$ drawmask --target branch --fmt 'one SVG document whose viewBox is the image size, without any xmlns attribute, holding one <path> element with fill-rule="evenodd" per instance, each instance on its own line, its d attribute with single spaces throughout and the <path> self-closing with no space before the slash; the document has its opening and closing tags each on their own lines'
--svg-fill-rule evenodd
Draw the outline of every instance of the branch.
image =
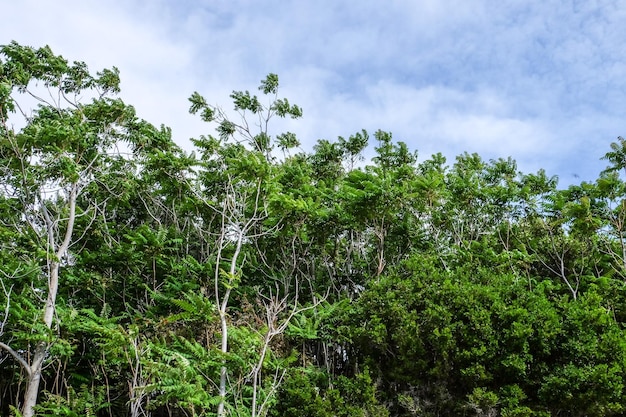
<svg viewBox="0 0 626 417">
<path fill-rule="evenodd" d="M 7 298 L 3 321 L 0 325 L 0 335 L 4 334 L 3 333 L 4 326 L 5 326 L 8 319 L 10 308 L 10 299 L 11 293 L 13 286 L 7 291 L 3 280 L 0 280 L 0 284 L 2 287 L 4 293 Z M 3 274 L 5 273 L 2 270 Z"/>
<path fill-rule="evenodd" d="M 68 222 L 66 228 L 66 232 L 63 240 L 60 245 L 56 254 L 57 258 L 60 259 L 65 253 L 68 249 L 70 245 L 73 233 L 73 229 L 76 216 L 76 203 L 78 191 L 78 185 L 73 183 L 70 190 L 69 201 L 68 200 L 69 208 L 69 215 Z"/>
<path fill-rule="evenodd" d="M 2 342 L 0 342 L 0 348 L 3 348 L 17 360 L 27 373 L 30 378 L 32 374 L 31 368 L 24 358 L 15 351 L 9 346 Z"/>
<path fill-rule="evenodd" d="M 43 213 L 46 225 L 48 243 L 47 247 L 47 251 L 55 251 L 54 223 L 51 218 L 48 210 L 46 206 L 44 197 L 40 193 L 39 197 L 42 213 Z"/>
</svg>

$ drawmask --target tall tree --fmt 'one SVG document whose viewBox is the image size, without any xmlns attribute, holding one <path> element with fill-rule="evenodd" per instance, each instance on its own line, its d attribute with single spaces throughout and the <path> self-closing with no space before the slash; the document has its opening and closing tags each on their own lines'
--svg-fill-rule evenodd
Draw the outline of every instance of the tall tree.
<svg viewBox="0 0 626 417">
<path fill-rule="evenodd" d="M 0 347 L 11 354 L 27 375 L 21 411 L 25 417 L 33 416 L 38 396 L 44 363 L 50 359 L 51 348 L 58 339 L 58 327 L 55 323 L 57 297 L 64 268 L 72 265 L 79 238 L 74 231 L 79 218 L 95 218 L 100 207 L 92 204 L 79 205 L 78 201 L 83 191 L 107 172 L 121 156 L 117 145 L 122 140 L 130 141 L 132 126 L 136 119 L 133 108 L 111 97 L 119 91 L 119 75 L 116 68 L 103 70 L 95 75 L 91 75 L 83 62 L 69 62 L 46 47 L 37 49 L 13 43 L 0 47 L 0 87 L 0 118 L 2 123 L 0 149 L 0 175 L 4 185 L 3 198 L 11 203 L 22 216 L 7 219 L 15 229 L 32 240 L 33 246 L 30 262 L 38 265 L 39 271 L 28 284 L 36 301 L 42 294 L 41 303 L 35 302 L 31 305 L 38 310 L 38 319 L 30 337 L 26 339 L 0 342 Z M 27 110 L 27 103 L 34 101 L 37 106 L 31 111 Z M 81 100 L 85 95 L 92 98 L 85 103 Z M 16 131 L 14 124 L 24 125 Z"/>
<path fill-rule="evenodd" d="M 232 296 L 244 280 L 246 260 L 264 257 L 254 252 L 255 242 L 282 227 L 280 218 L 270 218 L 270 205 L 276 190 L 276 169 L 272 152 L 274 140 L 268 128 L 270 120 L 275 116 L 297 118 L 301 117 L 303 111 L 296 105 L 291 105 L 287 99 L 278 98 L 278 76 L 270 73 L 261 83 L 259 89 L 269 100 L 269 104 L 263 104 L 259 98 L 248 91 L 234 91 L 231 95 L 239 120 L 233 121 L 221 108 L 209 105 L 204 98 L 196 92 L 191 97 L 191 113 L 199 113 L 204 121 L 217 123 L 218 138 L 211 137 L 192 140 L 202 152 L 201 165 L 203 169 L 200 179 L 201 188 L 198 193 L 198 201 L 207 211 L 206 227 L 207 239 L 212 251 L 210 258 L 213 268 L 213 295 L 218 312 L 220 327 L 220 351 L 225 358 L 230 352 L 229 344 L 232 318 L 229 312 Z M 267 399 L 260 402 L 261 372 L 270 343 L 274 337 L 282 333 L 297 310 L 297 296 L 291 299 L 285 295 L 279 296 L 271 289 L 275 285 L 262 284 L 257 296 L 264 307 L 265 324 L 257 362 L 250 369 L 252 379 L 250 412 L 253 417 L 267 414 Z M 226 416 L 229 370 L 225 361 L 220 370 L 217 415 L 221 417 Z M 285 149 L 298 143 L 291 133 L 278 134 L 280 148 Z M 278 373 L 268 389 L 272 392 L 282 377 Z M 290 282 L 279 282 L 284 294 L 288 294 Z"/>
</svg>

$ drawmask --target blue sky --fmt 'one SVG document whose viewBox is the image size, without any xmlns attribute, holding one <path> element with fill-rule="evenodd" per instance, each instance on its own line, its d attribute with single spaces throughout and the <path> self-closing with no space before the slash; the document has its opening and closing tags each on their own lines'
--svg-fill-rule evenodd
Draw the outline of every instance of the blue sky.
<svg viewBox="0 0 626 417">
<path fill-rule="evenodd" d="M 83 60 L 94 70 L 116 65 L 122 74 L 122 97 L 150 122 L 171 126 L 177 142 L 190 150 L 188 138 L 211 132 L 211 128 L 188 114 L 187 98 L 196 89 L 212 103 L 230 109 L 229 93 L 233 90 L 254 90 L 269 71 L 279 74 L 282 94 L 304 109 L 304 118 L 279 125 L 295 133 L 308 151 L 318 138 L 333 140 L 362 130 L 386 130 L 418 151 L 421 160 L 441 151 L 451 163 L 462 151 L 477 152 L 485 159 L 513 156 L 522 172 L 533 172 L 540 168 L 560 177 L 561 186 L 595 178 L 607 163 L 599 159 L 619 135 L 626 135 L 626 1 L 592 0 L 509 0 L 389 0 L 385 1 L 305 0 L 195 0 L 22 1 L 1 0 L 4 19 L 0 29 L 0 44 L 14 40 L 31 46 L 47 45 L 70 60 Z"/>
</svg>

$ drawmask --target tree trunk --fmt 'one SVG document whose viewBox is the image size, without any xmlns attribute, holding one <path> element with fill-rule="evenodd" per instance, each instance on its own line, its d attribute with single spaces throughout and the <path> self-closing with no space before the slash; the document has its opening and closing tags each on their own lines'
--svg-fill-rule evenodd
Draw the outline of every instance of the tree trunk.
<svg viewBox="0 0 626 417">
<path fill-rule="evenodd" d="M 48 350 L 48 346 L 44 341 L 37 347 L 33 361 L 30 367 L 30 374 L 28 379 L 26 391 L 24 397 L 24 401 L 21 412 L 23 417 L 34 417 L 34 408 L 37 403 L 38 394 L 41 377 L 41 373 L 44 360 Z"/>
<path fill-rule="evenodd" d="M 66 230 L 63 239 L 60 243 L 56 240 L 54 231 L 56 224 L 50 217 L 50 215 L 43 201 L 41 207 L 47 228 L 48 242 L 49 247 L 56 249 L 53 254 L 53 259 L 49 261 L 48 265 L 49 269 L 48 282 L 48 294 L 43 314 L 43 320 L 47 329 L 52 329 L 52 324 L 56 307 L 56 300 L 59 284 L 59 278 L 60 260 L 66 253 L 69 248 L 72 238 L 76 209 L 76 202 L 78 191 L 78 184 L 73 184 L 70 190 L 68 199 L 69 213 Z M 24 417 L 34 417 L 34 408 L 37 403 L 42 367 L 49 350 L 49 344 L 46 342 L 41 342 L 36 348 L 30 368 L 29 376 L 21 412 Z"/>
<path fill-rule="evenodd" d="M 217 412 L 218 417 L 225 417 L 225 405 L 226 389 L 227 369 L 225 365 L 222 365 L 220 372 L 220 382 L 219 391 L 220 401 Z M 221 352 L 225 354 L 228 352 L 228 329 L 226 319 L 225 312 L 220 311 L 221 330 L 222 332 L 221 339 Z"/>
<path fill-rule="evenodd" d="M 246 229 L 242 229 L 239 233 L 234 254 L 231 260 L 227 287 L 220 305 L 221 341 L 221 351 L 225 356 L 228 352 L 228 334 L 227 311 L 229 298 L 237 269 L 237 264 L 243 241 Z M 225 364 L 221 366 L 220 375 L 220 381 L 219 392 L 220 400 L 217 412 L 218 417 L 225 417 L 225 411 L 226 388 L 227 376 L 227 368 Z M 216 269 L 215 281 L 216 291 L 218 295 L 219 279 L 219 261 L 221 258 L 221 247 L 220 247 Z M 223 227 L 224 234 L 226 229 Z"/>
<path fill-rule="evenodd" d="M 44 361 L 48 353 L 49 345 L 47 342 L 41 342 L 37 347 L 30 368 L 30 376 L 29 376 L 24 397 L 24 401 L 21 412 L 24 417 L 30 417 L 34 416 L 34 408 L 37 403 L 37 399 L 41 378 L 41 374 Z M 58 284 L 59 262 L 54 261 L 50 264 L 49 287 L 48 295 L 43 316 L 45 325 L 48 329 L 52 329 L 52 324 L 56 303 L 56 297 L 58 290 Z"/>
</svg>

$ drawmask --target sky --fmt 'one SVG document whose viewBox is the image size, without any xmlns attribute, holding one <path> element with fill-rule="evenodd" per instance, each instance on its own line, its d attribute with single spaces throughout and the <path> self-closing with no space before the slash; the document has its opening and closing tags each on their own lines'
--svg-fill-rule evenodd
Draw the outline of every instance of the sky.
<svg viewBox="0 0 626 417">
<path fill-rule="evenodd" d="M 513 157 L 524 174 L 544 168 L 548 175 L 558 175 L 560 186 L 595 180 L 608 162 L 600 160 L 617 137 L 626 133 L 626 0 L 324 0 L 1 0 L 0 45 L 13 41 L 35 47 L 47 45 L 70 61 L 85 61 L 93 72 L 116 65 L 121 72 L 123 100 L 135 106 L 139 116 L 155 124 L 172 127 L 174 140 L 185 149 L 192 150 L 189 138 L 213 133 L 213 128 L 188 113 L 188 97 L 197 90 L 211 103 L 230 111 L 232 90 L 255 90 L 268 73 L 279 74 L 280 95 L 303 108 L 303 119 L 278 123 L 279 129 L 295 132 L 306 152 L 320 139 L 335 140 L 365 129 L 372 134 L 379 129 L 392 132 L 394 140 L 406 142 L 422 161 L 441 151 L 451 163 L 462 152 L 477 153 L 485 160 Z"/>
</svg>

